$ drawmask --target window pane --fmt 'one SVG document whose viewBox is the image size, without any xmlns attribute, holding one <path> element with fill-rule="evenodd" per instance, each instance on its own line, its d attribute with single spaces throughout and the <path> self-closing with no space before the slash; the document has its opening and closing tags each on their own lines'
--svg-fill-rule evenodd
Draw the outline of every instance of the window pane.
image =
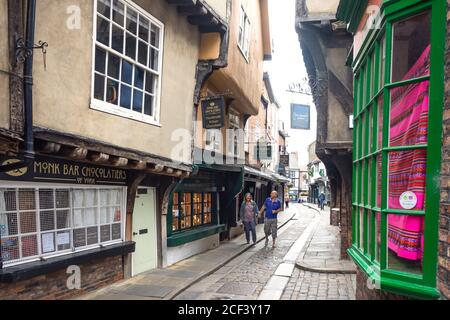
<svg viewBox="0 0 450 320">
<path fill-rule="evenodd" d="M 35 197 L 35 193 L 34 189 L 20 189 L 19 192 L 19 210 L 32 210 L 36 209 Z"/>
<path fill-rule="evenodd" d="M 380 229 L 381 231 L 381 215 L 378 211 L 375 215 L 375 260 L 379 262 L 380 262 L 380 258 L 381 242 L 381 234 Z"/>
<path fill-rule="evenodd" d="M 133 93 L 133 111 L 135 111 L 139 113 L 142 113 L 143 98 L 143 94 L 142 92 L 138 90 L 134 90 Z"/>
<path fill-rule="evenodd" d="M 20 215 L 20 231 L 22 234 L 27 233 L 32 233 L 37 232 L 36 223 L 36 212 L 21 212 Z"/>
<path fill-rule="evenodd" d="M 113 20 L 117 23 L 122 26 L 124 25 L 124 6 L 121 2 L 117 0 L 113 0 Z"/>
<path fill-rule="evenodd" d="M 11 237 L 7 238 L 3 238 L 1 242 L 1 247 L 2 259 L 4 262 L 12 260 L 16 260 L 20 258 L 19 245 L 19 241 L 18 237 Z"/>
<path fill-rule="evenodd" d="M 41 231 L 45 231 L 54 230 L 55 228 L 55 212 L 53 211 L 41 211 L 40 214 L 40 229 Z"/>
<path fill-rule="evenodd" d="M 388 268 L 400 271 L 418 274 L 422 274 L 422 263 L 424 239 L 424 216 L 399 215 L 389 214 L 388 219 Z"/>
<path fill-rule="evenodd" d="M 22 247 L 22 258 L 24 258 L 38 255 L 37 235 L 28 235 L 30 236 L 25 236 L 21 237 Z"/>
<path fill-rule="evenodd" d="M 133 69 L 133 65 L 127 61 L 123 59 L 122 60 L 122 69 L 121 80 L 126 83 L 132 85 Z"/>
<path fill-rule="evenodd" d="M 144 108 L 144 114 L 151 116 L 153 116 L 153 97 L 147 94 L 145 95 Z"/>
<path fill-rule="evenodd" d="M 117 51 L 121 53 L 123 53 L 124 37 L 124 30 L 114 25 L 112 27 L 112 48 Z"/>
<path fill-rule="evenodd" d="M 132 59 L 135 60 L 136 58 L 136 38 L 132 35 L 128 33 L 126 33 L 126 55 Z"/>
<path fill-rule="evenodd" d="M 83 225 L 86 226 L 91 226 L 97 224 L 97 218 L 96 209 L 92 208 L 86 208 L 88 209 L 84 209 L 83 216 Z"/>
<path fill-rule="evenodd" d="M 81 228 L 79 229 L 75 229 L 73 232 L 73 239 L 74 247 L 81 247 L 86 246 L 86 228 Z"/>
<path fill-rule="evenodd" d="M 57 245 L 57 249 L 58 251 L 67 250 L 71 248 L 70 235 L 70 231 L 59 231 L 61 232 L 57 232 L 56 239 Z"/>
<path fill-rule="evenodd" d="M 391 91 L 390 131 L 390 146 L 402 146 L 422 144 L 427 144 L 428 119 L 429 97 L 428 93 L 429 89 L 429 81 L 422 82 L 396 88 Z"/>
<path fill-rule="evenodd" d="M 127 18 L 126 29 L 130 32 L 134 34 L 138 33 L 137 32 L 137 12 L 129 7 L 127 7 Z"/>
<path fill-rule="evenodd" d="M 68 210 L 59 210 L 56 212 L 57 224 L 57 229 L 65 229 L 70 227 L 70 211 Z"/>
<path fill-rule="evenodd" d="M 4 237 L 5 236 L 17 235 L 18 233 L 18 220 L 17 213 L 0 213 L 0 236 Z"/>
<path fill-rule="evenodd" d="M 121 91 L 120 106 L 127 109 L 131 109 L 131 87 L 125 85 L 121 85 Z"/>
<path fill-rule="evenodd" d="M 160 30 L 157 26 L 152 24 L 151 29 L 151 45 L 156 46 L 154 47 L 159 48 L 159 38 Z"/>
<path fill-rule="evenodd" d="M 69 190 L 59 189 L 57 189 L 55 194 L 56 198 L 56 207 L 59 208 L 66 208 L 70 207 L 69 201 L 70 197 L 69 194 Z"/>
<path fill-rule="evenodd" d="M 100 208 L 100 224 L 108 224 L 112 222 L 112 217 L 111 212 L 112 208 Z"/>
<path fill-rule="evenodd" d="M 116 240 L 121 239 L 121 224 L 119 223 L 117 224 L 113 224 L 111 228 L 112 228 L 112 240 Z"/>
<path fill-rule="evenodd" d="M 54 208 L 54 199 L 53 190 L 51 189 L 40 189 L 39 192 L 39 205 L 40 209 L 50 209 Z"/>
<path fill-rule="evenodd" d="M 108 103 L 115 104 L 117 105 L 118 101 L 118 95 L 119 83 L 116 81 L 109 79 L 108 78 L 107 85 L 107 93 L 106 100 Z"/>
<path fill-rule="evenodd" d="M 388 207 L 394 209 L 407 209 L 422 210 L 424 206 L 425 196 L 426 164 L 427 153 L 425 149 L 416 149 L 418 150 L 413 150 L 397 152 L 391 152 L 389 155 L 389 165 L 388 186 L 389 190 L 388 199 Z"/>
<path fill-rule="evenodd" d="M 107 73 L 106 72 L 106 52 L 103 50 L 97 47 L 96 49 L 95 58 L 95 70 L 103 74 Z"/>
<path fill-rule="evenodd" d="M 99 242 L 98 239 L 98 227 L 96 226 L 92 227 L 90 227 L 86 229 L 87 237 L 87 245 L 91 245 L 96 244 Z"/>
<path fill-rule="evenodd" d="M 51 233 L 42 233 L 41 236 L 41 252 L 44 253 L 48 253 L 56 251 L 55 244 L 55 235 L 52 231 Z"/>
<path fill-rule="evenodd" d="M 111 239 L 111 225 L 103 225 L 105 226 L 101 226 L 100 229 L 101 240 L 99 241 L 103 242 L 110 241 Z"/>
<path fill-rule="evenodd" d="M 366 218 L 367 220 L 367 224 L 366 229 L 367 227 L 367 232 L 365 241 L 367 241 L 366 252 L 371 258 L 372 254 L 372 247 L 371 249 L 372 241 L 372 227 L 371 220 L 372 212 L 369 210 L 367 210 Z"/>
<path fill-rule="evenodd" d="M 359 244 L 359 248 L 363 250 L 364 248 L 364 210 L 363 208 L 359 208 L 359 238 L 360 242 Z"/>
<path fill-rule="evenodd" d="M 108 64 L 108 76 L 112 77 L 118 80 L 119 79 L 120 71 L 120 58 L 114 55 L 110 54 L 109 53 Z"/>
<path fill-rule="evenodd" d="M 378 154 L 376 157 L 376 173 L 377 171 L 376 178 L 376 190 L 377 188 L 376 197 L 376 207 L 381 208 L 382 185 L 382 158 L 381 154 Z"/>
<path fill-rule="evenodd" d="M 155 89 L 156 77 L 153 73 L 147 71 L 146 74 L 146 79 L 145 90 L 150 93 L 154 94 L 155 93 Z"/>
<path fill-rule="evenodd" d="M 430 56 L 430 32 L 431 10 L 421 14 L 393 24 L 393 47 L 392 70 L 392 81 L 395 82 L 418 77 L 429 74 Z"/>
<path fill-rule="evenodd" d="M 149 41 L 149 25 L 150 27 L 149 20 L 148 20 L 140 15 L 139 18 L 139 37 L 143 40 L 147 42 Z"/>
<path fill-rule="evenodd" d="M 140 89 L 143 89 L 144 85 L 144 70 L 138 67 L 135 67 L 134 82 L 134 86 Z"/>
<path fill-rule="evenodd" d="M 122 218 L 122 216 L 121 209 L 118 207 L 114 208 L 113 209 L 113 222 L 121 222 Z"/>
<path fill-rule="evenodd" d="M 158 71 L 159 69 L 159 63 L 158 59 L 159 55 L 158 51 L 152 48 L 150 51 L 149 67 L 153 70 Z"/>
<path fill-rule="evenodd" d="M 108 18 L 110 17 L 111 4 L 111 0 L 98 0 L 97 3 L 97 12 L 103 15 Z"/>
<path fill-rule="evenodd" d="M 97 24 L 97 41 L 104 44 L 104 45 L 109 46 L 109 38 L 110 22 L 100 17 L 98 17 Z"/>
<path fill-rule="evenodd" d="M 1 190 L 0 188 L 0 212 L 5 211 L 14 211 L 17 209 L 16 200 L 16 191 L 12 189 L 5 189 Z"/>
<path fill-rule="evenodd" d="M 94 87 L 94 98 L 100 100 L 104 100 L 105 81 L 105 77 L 97 74 L 95 74 Z"/>
<path fill-rule="evenodd" d="M 141 41 L 139 41 L 138 48 L 138 61 L 142 64 L 146 66 L 147 65 L 148 49 L 148 45 Z"/>
<path fill-rule="evenodd" d="M 377 132 L 378 130 L 377 139 L 377 150 L 381 149 L 382 148 L 383 128 L 383 106 L 384 102 L 383 99 L 383 95 L 382 95 L 378 98 L 378 102 L 377 109 L 378 113 L 377 117 L 378 127 Z"/>
<path fill-rule="evenodd" d="M 379 70 L 380 77 L 379 82 L 379 86 L 380 90 L 384 85 L 385 79 L 385 60 L 386 56 L 385 45 L 385 38 L 384 35 L 380 42 L 380 72 Z"/>
</svg>

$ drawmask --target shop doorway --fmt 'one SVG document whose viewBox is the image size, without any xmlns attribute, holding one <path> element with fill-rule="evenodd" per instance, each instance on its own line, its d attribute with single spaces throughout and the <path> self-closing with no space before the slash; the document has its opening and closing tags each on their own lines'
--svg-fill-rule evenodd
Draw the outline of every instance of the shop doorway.
<svg viewBox="0 0 450 320">
<path fill-rule="evenodd" d="M 156 212 L 156 193 L 154 188 L 139 188 L 136 196 L 133 217 L 132 237 L 136 244 L 136 248 L 133 254 L 132 269 L 132 275 L 134 276 L 143 272 L 153 269 L 157 267 L 157 247 Z"/>
</svg>

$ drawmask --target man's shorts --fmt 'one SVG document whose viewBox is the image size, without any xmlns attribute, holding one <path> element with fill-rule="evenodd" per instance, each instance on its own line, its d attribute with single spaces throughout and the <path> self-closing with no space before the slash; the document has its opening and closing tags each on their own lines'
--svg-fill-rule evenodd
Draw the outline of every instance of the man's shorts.
<svg viewBox="0 0 450 320">
<path fill-rule="evenodd" d="M 266 218 L 264 222 L 264 231 L 266 236 L 272 235 L 272 238 L 275 239 L 277 238 L 277 219 L 268 219 Z"/>
</svg>

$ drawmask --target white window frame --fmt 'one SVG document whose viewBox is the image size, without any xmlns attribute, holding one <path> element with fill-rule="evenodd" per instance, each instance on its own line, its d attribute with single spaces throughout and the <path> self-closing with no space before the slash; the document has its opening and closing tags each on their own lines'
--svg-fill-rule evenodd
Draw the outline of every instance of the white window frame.
<svg viewBox="0 0 450 320">
<path fill-rule="evenodd" d="M 36 234 L 38 250 L 38 255 L 16 259 L 11 261 L 3 261 L 3 268 L 14 266 L 41 260 L 41 258 L 47 259 L 85 251 L 125 242 L 126 214 L 126 202 L 127 188 L 120 186 L 92 185 L 47 184 L 43 183 L 18 182 L 0 182 L 0 188 L 5 189 L 35 189 L 35 197 L 36 208 L 34 209 L 36 216 L 36 231 L 29 234 Z M 122 195 L 120 207 L 121 211 L 121 238 L 103 242 L 100 241 L 100 228 L 102 224 L 100 222 L 100 202 L 97 198 L 96 212 L 98 232 L 98 243 L 81 247 L 75 248 L 73 241 L 73 230 L 81 228 L 86 228 L 90 226 L 79 227 L 75 227 L 74 222 L 74 214 L 73 189 L 95 190 L 106 189 L 122 189 Z M 39 196 L 38 189 L 69 189 L 70 213 L 69 221 L 71 227 L 59 230 L 57 229 L 50 231 L 40 231 L 40 211 L 47 211 L 39 208 Z M 41 238 L 42 234 L 53 232 L 70 230 L 70 248 L 68 249 L 46 253 L 42 253 Z M 21 234 L 18 224 L 17 234 L 5 237 L 18 237 L 19 244 L 20 256 L 22 255 Z M 22 211 L 17 207 L 15 211 L 17 213 Z M 16 201 L 18 201 L 18 193 L 16 193 Z M 16 219 L 20 220 L 19 213 Z M 27 212 L 32 210 L 23 210 Z M 97 195 L 100 193 L 97 190 Z M 27 233 L 23 235 L 28 235 Z"/>
<path fill-rule="evenodd" d="M 90 108 L 99 111 L 134 120 L 161 127 L 160 119 L 162 76 L 162 69 L 164 50 L 164 24 L 144 9 L 133 2 L 129 0 L 119 0 L 124 6 L 124 19 L 126 20 L 127 15 L 126 8 L 130 7 L 138 13 L 143 16 L 160 29 L 159 40 L 159 48 L 158 63 L 158 73 L 134 60 L 97 41 L 97 18 L 98 0 L 94 0 L 93 11 L 94 16 L 93 20 L 92 39 L 93 39 L 92 52 L 91 85 L 91 99 Z M 154 116 L 151 116 L 131 110 L 100 100 L 94 98 L 95 74 L 95 54 L 97 46 L 104 50 L 130 62 L 133 66 L 137 66 L 157 76 L 157 90 L 153 97 L 157 101 L 154 101 Z M 112 41 L 112 27 L 109 31 L 110 44 Z M 121 27 L 113 21 L 111 16 L 109 20 L 112 24 Z M 136 41 L 136 56 L 138 53 L 138 47 L 139 41 Z M 106 74 L 105 81 L 105 89 L 107 83 L 108 77 Z M 105 65 L 108 66 L 108 59 L 106 59 Z M 124 49 L 125 45 L 126 37 L 124 37 Z M 132 92 L 135 87 L 131 85 Z M 119 79 L 119 85 L 123 82 Z M 111 13 L 113 10 L 113 6 L 111 6 Z M 149 48 L 154 47 L 150 44 Z M 134 70 L 133 72 L 133 80 L 134 78 Z M 137 23 L 139 28 L 139 21 Z"/>
<path fill-rule="evenodd" d="M 240 21 L 238 27 L 238 37 L 237 41 L 238 43 L 238 47 L 246 60 L 248 64 L 249 63 L 250 41 L 250 32 L 251 26 L 250 21 L 247 15 L 243 6 L 241 6 L 240 9 Z"/>
<path fill-rule="evenodd" d="M 233 110 L 230 110 L 228 118 L 228 122 L 229 122 L 228 128 L 229 130 L 233 130 L 233 141 L 229 140 L 230 136 L 228 134 L 227 137 L 227 154 L 232 155 L 235 157 L 240 158 L 241 156 L 241 150 L 239 142 L 239 135 L 235 132 L 240 129 L 240 118 L 238 114 L 238 113 Z M 238 139 L 237 144 L 236 146 L 236 139 Z"/>
</svg>

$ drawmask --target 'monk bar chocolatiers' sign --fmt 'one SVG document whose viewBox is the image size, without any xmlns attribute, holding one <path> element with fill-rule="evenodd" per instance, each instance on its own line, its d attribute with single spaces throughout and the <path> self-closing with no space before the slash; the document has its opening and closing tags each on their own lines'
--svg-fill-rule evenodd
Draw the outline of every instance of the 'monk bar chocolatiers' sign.
<svg viewBox="0 0 450 320">
<path fill-rule="evenodd" d="M 202 111 L 203 129 L 219 129 L 225 126 L 225 100 L 222 96 L 218 98 L 208 98 L 202 101 Z"/>
<path fill-rule="evenodd" d="M 127 174 L 126 170 L 94 165 L 57 158 L 53 158 L 36 155 L 34 164 L 29 166 L 3 173 L 0 173 L 0 180 L 26 181 L 43 182 L 69 183 L 76 184 L 90 184 L 113 185 L 126 185 L 127 179 Z M 10 158 L 0 158 L 0 164 L 8 164 L 20 161 L 18 159 Z"/>
</svg>

